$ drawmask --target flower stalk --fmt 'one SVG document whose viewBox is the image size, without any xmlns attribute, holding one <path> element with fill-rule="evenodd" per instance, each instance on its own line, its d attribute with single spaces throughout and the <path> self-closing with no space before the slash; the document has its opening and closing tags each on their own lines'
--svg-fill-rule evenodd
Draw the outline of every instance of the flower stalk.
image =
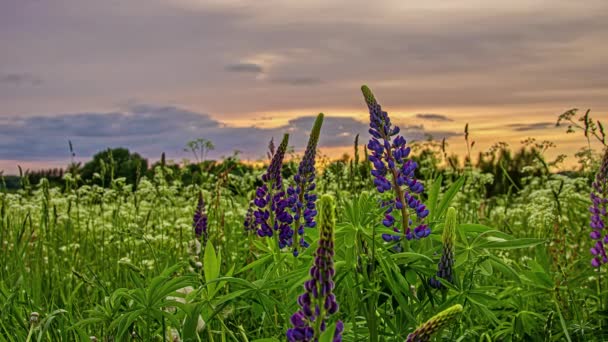
<svg viewBox="0 0 608 342">
<path fill-rule="evenodd" d="M 297 174 L 293 177 L 295 185 L 288 188 L 287 193 L 289 197 L 289 204 L 293 213 L 293 225 L 297 242 L 293 244 L 294 249 L 293 252 L 294 256 L 298 256 L 299 252 L 298 247 L 305 248 L 309 246 L 304 237 L 304 227 L 311 228 L 316 226 L 315 218 L 317 214 L 316 205 L 317 195 L 312 192 L 316 189 L 315 176 L 315 156 L 321 128 L 323 123 L 324 114 L 320 113 L 315 120 L 304 155 L 299 165 Z"/>
<path fill-rule="evenodd" d="M 289 342 L 300 342 L 317 341 L 326 328 L 329 317 L 337 312 L 339 307 L 333 292 L 335 285 L 333 279 L 335 272 L 333 259 L 334 255 L 335 201 L 330 195 L 324 195 L 319 202 L 319 239 L 313 265 L 310 270 L 310 279 L 304 283 L 304 293 L 298 297 L 299 310 L 291 316 L 292 327 L 286 333 Z M 342 338 L 343 325 L 342 321 L 337 321 L 333 341 L 340 342 Z"/>
<path fill-rule="evenodd" d="M 374 184 L 378 192 L 382 193 L 394 190 L 396 197 L 383 204 L 386 209 L 383 225 L 389 228 L 394 226 L 396 220 L 392 213 L 396 209 L 401 214 L 401 231 L 396 226 L 392 229 L 397 233 L 403 233 L 400 235 L 383 234 L 384 241 L 399 241 L 404 235 L 407 240 L 423 238 L 430 234 L 430 228 L 422 222 L 429 213 L 428 208 L 416 197 L 424 191 L 423 185 L 415 177 L 415 171 L 418 165 L 413 160 L 408 159 L 411 149 L 406 146 L 406 140 L 399 134 L 400 130 L 398 126 L 393 126 L 387 113 L 383 111 L 370 89 L 365 85 L 361 87 L 370 115 L 370 127 L 369 132 L 371 137 L 367 146 L 370 151 L 369 161 L 373 164 L 374 168 L 370 173 L 375 177 Z M 414 210 L 418 223 L 412 232 L 411 228 L 413 222 L 408 209 Z M 391 178 L 390 182 L 387 177 Z"/>
</svg>

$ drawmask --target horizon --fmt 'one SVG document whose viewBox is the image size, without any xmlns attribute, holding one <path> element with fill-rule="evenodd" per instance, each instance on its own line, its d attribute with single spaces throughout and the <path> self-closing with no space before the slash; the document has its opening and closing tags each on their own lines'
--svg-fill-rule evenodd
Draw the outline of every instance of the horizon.
<svg viewBox="0 0 608 342">
<path fill-rule="evenodd" d="M 77 158 L 89 160 L 95 152 L 111 147 L 125 147 L 151 160 L 164 152 L 174 161 L 189 156 L 183 149 L 189 140 L 205 137 L 217 146 L 208 156 L 216 159 L 240 149 L 244 160 L 264 156 L 269 139 L 290 132 L 296 152 L 302 151 L 316 113 L 327 114 L 318 147 L 336 157 L 351 151 L 355 134 L 361 134 L 360 145 L 367 143 L 368 112 L 358 87 L 367 83 L 408 140 L 420 140 L 430 133 L 437 141 L 447 137 L 449 151 L 464 156 L 463 128 L 467 122 L 476 145 L 474 156 L 501 140 L 516 150 L 527 137 L 552 141 L 558 146 L 548 151 L 549 157 L 568 153 L 567 166 L 576 166 L 573 154 L 586 144 L 581 133 L 565 134 L 566 127 L 554 127 L 558 116 L 571 108 L 590 109 L 592 118 L 605 122 L 608 109 L 608 46 L 608 24 L 601 14 L 608 12 L 608 2 L 592 0 L 582 4 L 565 1 L 524 1 L 485 3 L 470 0 L 451 5 L 444 2 L 380 1 L 372 9 L 361 1 L 316 1 L 294 4 L 268 0 L 251 3 L 244 1 L 149 0 L 117 1 L 71 0 L 10 0 L 0 3 L 0 40 L 5 48 L 0 63 L 0 168 L 7 175 L 16 172 L 18 164 L 31 169 L 66 166 L 70 159 L 68 140 L 73 142 Z"/>
</svg>

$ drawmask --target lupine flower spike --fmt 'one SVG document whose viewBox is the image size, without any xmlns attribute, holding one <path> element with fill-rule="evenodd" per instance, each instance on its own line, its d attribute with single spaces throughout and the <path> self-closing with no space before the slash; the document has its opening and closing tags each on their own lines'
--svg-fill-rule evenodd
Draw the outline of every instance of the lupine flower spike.
<svg viewBox="0 0 608 342">
<path fill-rule="evenodd" d="M 193 217 L 193 227 L 195 235 L 199 241 L 202 236 L 203 243 L 207 241 L 208 237 L 207 223 L 208 219 L 206 214 L 204 201 L 203 197 L 202 192 L 199 192 L 198 201 L 197 207 Z"/>
<path fill-rule="evenodd" d="M 334 229 L 335 225 L 334 198 L 325 194 L 319 201 L 319 232 L 320 236 L 315 254 L 314 263 L 310 270 L 310 279 L 304 283 L 305 292 L 299 296 L 298 301 L 300 308 L 291 318 L 292 327 L 286 333 L 288 342 L 300 342 L 317 341 L 326 327 L 328 318 L 339 310 L 333 290 L 335 286 L 333 279 L 335 272 L 333 260 L 334 252 Z M 338 342 L 342 341 L 343 322 L 337 321 L 333 341 Z"/>
<path fill-rule="evenodd" d="M 249 203 L 248 209 L 245 217 L 244 224 L 244 228 L 246 232 L 252 231 L 256 230 L 256 224 L 254 214 L 254 209 L 258 207 L 254 204 L 255 194 L 254 194 L 253 199 Z M 268 160 L 271 162 L 275 152 L 274 137 L 269 142 L 267 154 Z"/>
<path fill-rule="evenodd" d="M 369 132 L 372 136 L 367 146 L 370 151 L 369 161 L 375 166 L 371 173 L 375 178 L 374 183 L 380 194 L 391 190 L 395 190 L 395 198 L 382 204 L 386 209 L 385 217 L 382 223 L 387 227 L 392 227 L 396 233 L 400 233 L 398 226 L 402 229 L 402 235 L 383 234 L 384 241 L 399 241 L 404 234 L 408 240 L 426 237 L 430 234 L 430 228 L 422 221 L 429 213 L 428 209 L 416 196 L 424 191 L 422 183 L 415 179 L 414 174 L 417 167 L 417 163 L 409 159 L 410 147 L 406 147 L 406 140 L 399 134 L 400 130 L 398 126 L 393 126 L 387 113 L 381 109 L 370 89 L 366 86 L 362 86 L 362 91 L 370 113 L 370 127 Z M 408 207 L 414 210 L 418 219 L 418 225 L 411 231 L 412 222 L 408 211 Z M 394 208 L 401 212 L 401 223 L 395 228 L 395 218 L 392 214 Z"/>
<path fill-rule="evenodd" d="M 262 177 L 263 185 L 257 188 L 255 195 L 254 203 L 257 208 L 253 213 L 255 219 L 253 225 L 260 237 L 272 237 L 275 233 L 278 234 L 278 240 L 279 248 L 283 248 L 292 245 L 293 235 L 293 231 L 290 225 L 293 221 L 292 217 L 286 210 L 289 204 L 289 201 L 283 188 L 282 175 L 281 175 L 283 160 L 288 144 L 289 135 L 285 134 L 281 143 L 278 147 L 273 155 L 271 162 L 266 172 Z"/>
<path fill-rule="evenodd" d="M 437 277 L 441 278 L 450 283 L 453 283 L 454 279 L 453 269 L 455 253 L 456 210 L 450 206 L 447 213 L 443 232 L 442 236 L 443 250 L 441 258 L 438 267 Z M 432 277 L 429 282 L 431 287 L 439 289 L 444 289 L 445 287 L 439 280 L 434 277 Z"/>
<path fill-rule="evenodd" d="M 600 168 L 592 185 L 591 197 L 592 203 L 590 207 L 591 217 L 590 227 L 593 229 L 589 236 L 596 242 L 590 251 L 593 256 L 591 263 L 593 267 L 599 267 L 603 264 L 608 263 L 608 258 L 605 247 L 608 243 L 608 234 L 605 230 L 607 222 L 608 192 L 608 188 L 607 184 L 608 178 L 608 150 L 606 148 Z"/>
<path fill-rule="evenodd" d="M 406 342 L 424 342 L 429 341 L 433 334 L 434 334 L 443 328 L 447 325 L 463 311 L 462 305 L 457 304 L 434 316 L 417 328 L 414 332 L 410 333 L 407 337 Z"/>
<path fill-rule="evenodd" d="M 317 195 L 311 192 L 315 190 L 315 160 L 317 145 L 324 116 L 321 112 L 317 117 L 311 132 L 305 153 L 299 165 L 298 171 L 294 178 L 295 186 L 288 187 L 289 202 L 293 213 L 295 236 L 299 241 L 294 246 L 293 253 L 295 257 L 299 254 L 298 247 L 307 248 L 308 244 L 304 239 L 304 227 L 313 228 L 317 224 L 314 220 L 317 213 L 315 204 L 317 199 Z"/>
</svg>

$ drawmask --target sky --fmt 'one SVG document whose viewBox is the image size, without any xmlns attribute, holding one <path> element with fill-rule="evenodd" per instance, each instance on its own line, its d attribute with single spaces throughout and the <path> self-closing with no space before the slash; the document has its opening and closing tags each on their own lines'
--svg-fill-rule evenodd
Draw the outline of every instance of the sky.
<svg viewBox="0 0 608 342">
<path fill-rule="evenodd" d="M 516 148 L 528 137 L 552 140 L 558 145 L 549 154 L 568 153 L 573 164 L 572 153 L 585 144 L 581 134 L 565 134 L 565 127 L 554 127 L 558 115 L 571 108 L 590 109 L 594 119 L 608 120 L 608 1 L 515 0 L 509 1 L 312 0 L 308 1 L 266 0 L 0 0 L 0 170 L 15 174 L 18 164 L 25 168 L 64 166 L 71 160 L 67 140 L 72 141 L 77 157 L 84 161 L 104 148 L 123 146 L 154 160 L 164 151 L 171 160 L 189 156 L 183 149 L 189 140 L 200 138 L 211 140 L 217 148 L 208 156 L 218 158 L 238 149 L 245 160 L 262 159 L 271 136 L 278 140 L 287 131 L 296 152 L 302 152 L 315 115 L 322 111 L 326 116 L 319 147 L 335 157 L 350 150 L 356 133 L 367 139 L 368 114 L 359 87 L 366 83 L 409 141 L 431 135 L 437 139 L 447 138 L 452 152 L 464 152 L 463 126 L 468 122 L 476 153 L 501 140 Z"/>
</svg>

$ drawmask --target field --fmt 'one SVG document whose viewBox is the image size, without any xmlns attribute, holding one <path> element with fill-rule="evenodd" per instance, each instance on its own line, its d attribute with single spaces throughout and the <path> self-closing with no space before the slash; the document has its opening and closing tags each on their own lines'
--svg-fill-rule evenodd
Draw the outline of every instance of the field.
<svg viewBox="0 0 608 342">
<path fill-rule="evenodd" d="M 370 341 L 608 341 L 608 326 L 605 239 L 603 229 L 606 220 L 608 156 L 603 157 L 589 147 L 577 155 L 581 162 L 575 172 L 555 172 L 559 160 L 547 161 L 543 154 L 551 143 L 530 140 L 522 152 L 513 155 L 500 143 L 474 163 L 470 155 L 463 161 L 449 155 L 439 141 L 408 142 L 402 137 L 367 87 L 362 88 L 370 113 L 370 132 L 354 143 L 352 156 L 331 162 L 317 152 L 317 142 L 322 133 L 323 114 L 316 119 L 305 154 L 287 159 L 288 135 L 270 145 L 265 167 L 245 167 L 232 157 L 194 175 L 186 168 L 177 168 L 162 160 L 146 174 L 138 171 L 132 183 L 106 170 L 98 178 L 109 182 L 83 182 L 77 171 L 63 175 L 62 183 L 53 185 L 45 179 L 32 183 L 22 176 L 20 190 L 0 192 L 0 340 L 16 341 Z M 573 111 L 559 117 L 582 137 L 605 144 L 603 126 Z M 463 143 L 472 148 L 472 133 L 466 127 Z"/>
</svg>

